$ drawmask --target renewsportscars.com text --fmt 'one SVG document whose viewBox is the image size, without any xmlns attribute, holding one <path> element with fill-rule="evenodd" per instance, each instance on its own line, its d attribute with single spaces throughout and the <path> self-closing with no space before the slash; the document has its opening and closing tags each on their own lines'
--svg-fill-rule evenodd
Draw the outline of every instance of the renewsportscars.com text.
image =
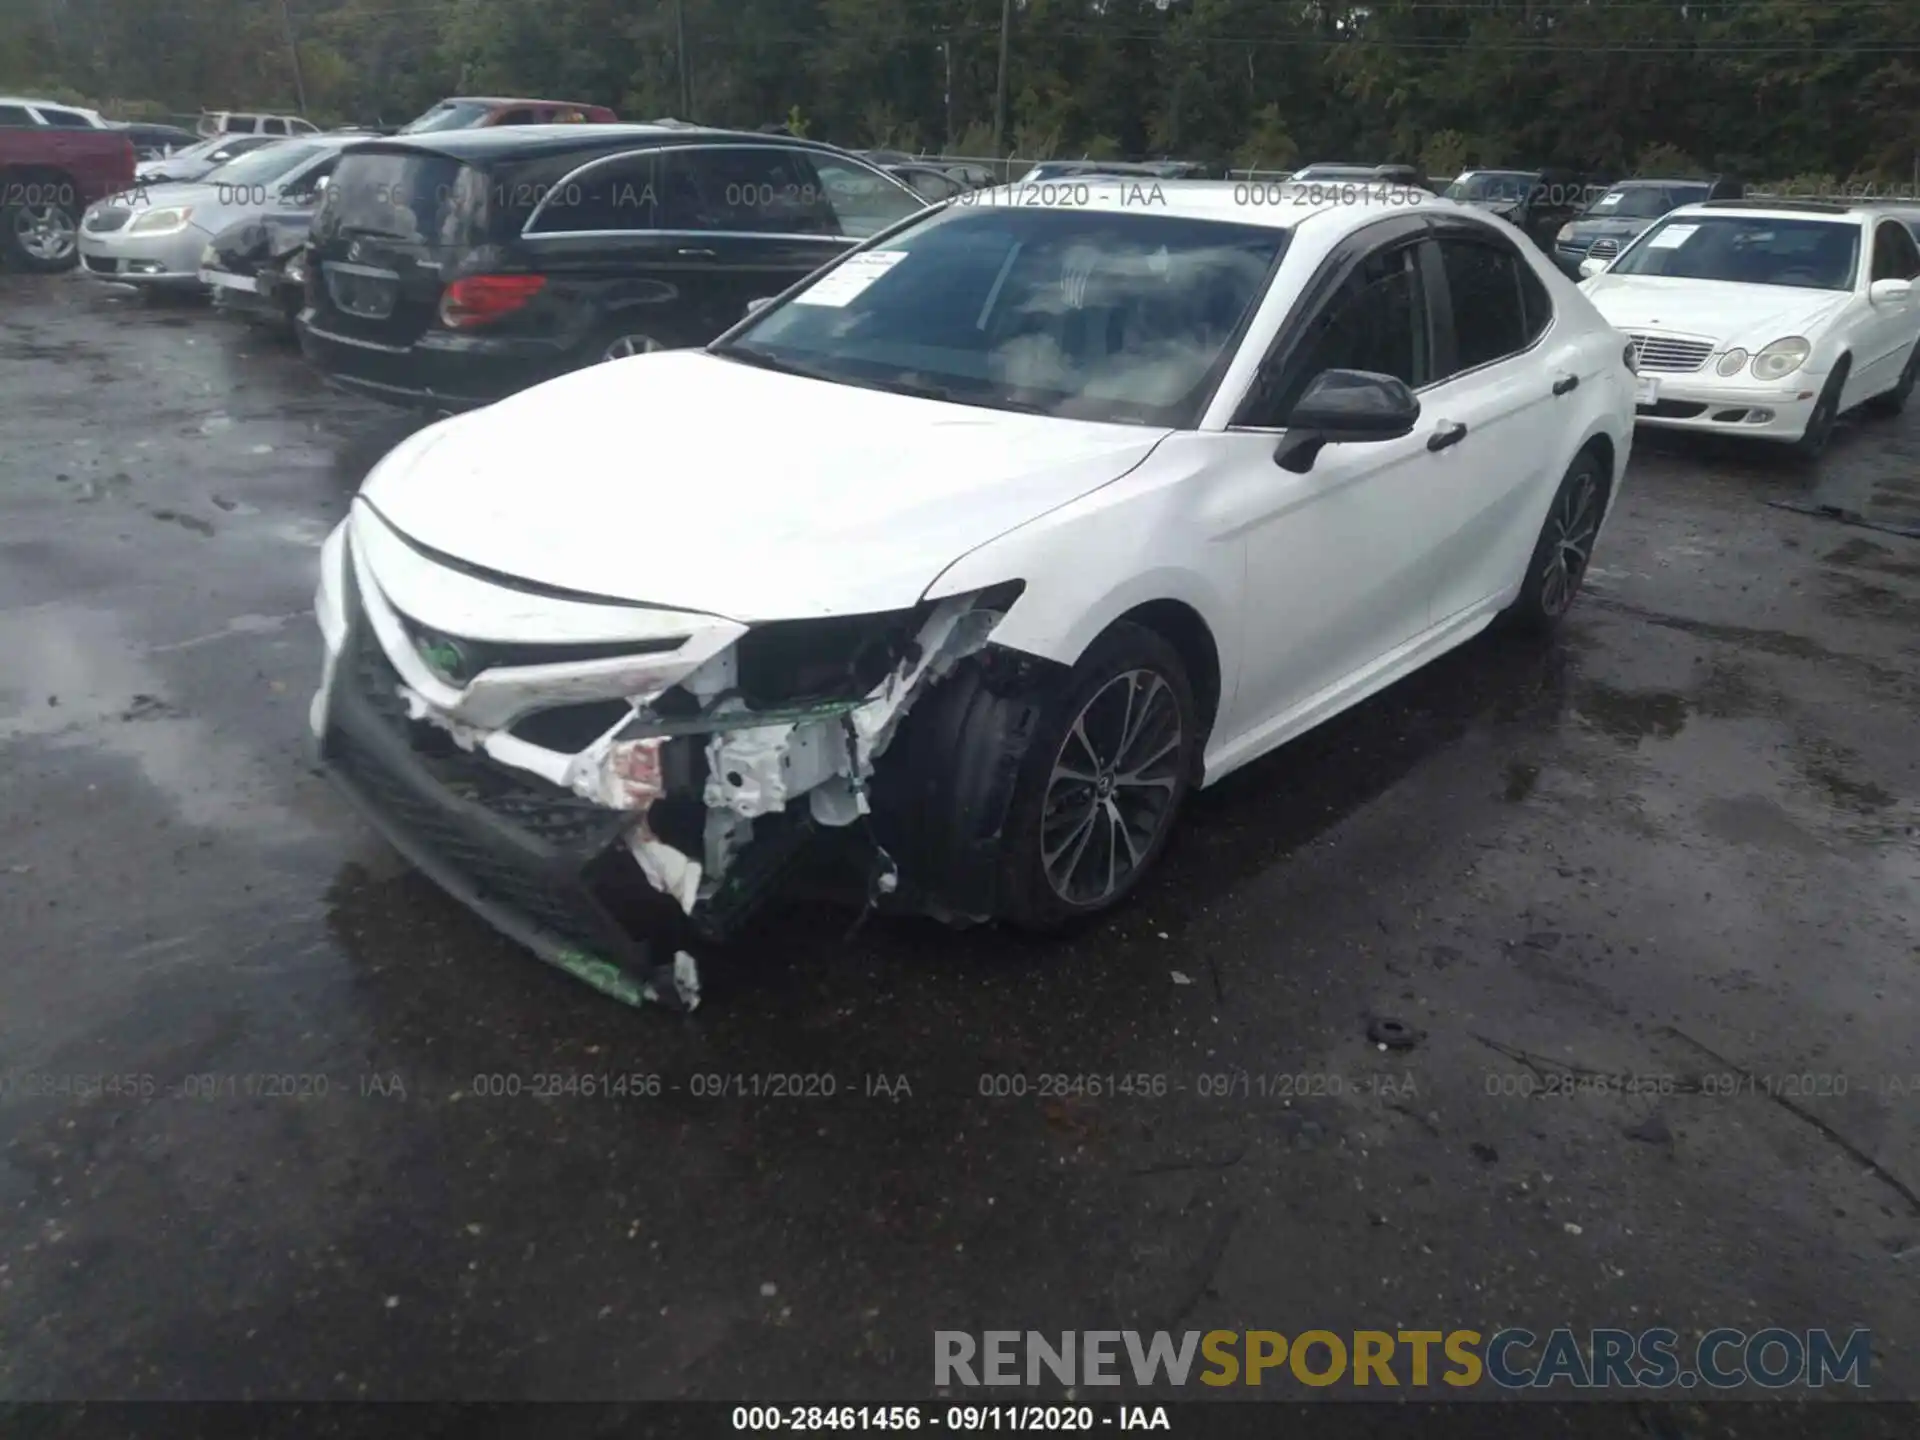
<svg viewBox="0 0 1920 1440">
<path fill-rule="evenodd" d="M 1711 1388 L 1869 1387 L 1872 1350 L 1870 1331 L 1714 1328 L 1688 1344 L 1672 1328 L 1531 1331 L 1510 1326 L 1484 1334 L 1476 1330 L 1242 1331 L 1097 1331 L 1046 1333 L 1031 1331 L 935 1331 L 934 1385 L 972 1387 L 1154 1385 L 1228 1387 L 1279 1384 L 1397 1388 L 1494 1386 L 1505 1389 L 1639 1390 Z"/>
</svg>

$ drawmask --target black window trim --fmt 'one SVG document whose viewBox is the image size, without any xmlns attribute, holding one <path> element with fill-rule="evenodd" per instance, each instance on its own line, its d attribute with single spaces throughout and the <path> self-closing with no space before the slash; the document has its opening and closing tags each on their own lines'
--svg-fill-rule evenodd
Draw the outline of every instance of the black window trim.
<svg viewBox="0 0 1920 1440">
<path fill-rule="evenodd" d="M 1259 379 L 1274 364 L 1290 364 L 1311 323 L 1358 266 L 1378 251 L 1415 245 L 1428 312 L 1431 357 L 1437 377 L 1413 391 L 1422 396 L 1438 387 L 1540 349 L 1561 318 L 1554 305 L 1547 324 L 1521 349 L 1473 367 L 1441 374 L 1458 353 L 1450 295 L 1437 241 L 1448 236 L 1504 247 L 1521 266 L 1532 262 L 1498 230 L 1460 215 L 1421 215 L 1389 216 L 1348 233 L 1321 263 L 1287 313 L 1224 428 L 1229 433 L 1281 434 L 1285 426 L 1251 423 L 1243 418 L 1259 393 Z M 1540 283 L 1552 306 L 1552 293 L 1543 279 Z"/>
<path fill-rule="evenodd" d="M 1431 237 L 1435 228 L 1433 217 L 1423 214 L 1387 216 L 1358 228 L 1341 237 L 1299 291 L 1226 422 L 1226 433 L 1280 434 L 1285 426 L 1252 423 L 1244 418 L 1260 393 L 1260 379 L 1270 368 L 1291 363 L 1308 332 L 1309 325 L 1362 262 L 1379 251 L 1417 244 Z M 1250 307 L 1249 318 L 1261 308 L 1273 279 L 1271 275 L 1258 303 Z M 1436 324 L 1431 338 L 1437 361 L 1440 335 Z M 1204 415 L 1218 395 L 1210 395 L 1200 413 Z M 1430 325 L 1437 319 L 1430 311 Z"/>
<path fill-rule="evenodd" d="M 682 143 L 644 145 L 600 157 L 577 166 L 556 181 L 522 227 L 519 238 L 525 242 L 565 238 L 630 238 L 637 235 L 707 238 L 720 237 L 821 242 L 855 245 L 873 237 L 803 233 L 706 229 L 588 230 L 532 232 L 531 227 L 537 222 L 553 193 L 603 164 L 642 155 L 664 156 L 673 153 L 730 150 L 782 151 L 821 156 L 866 171 L 906 194 L 922 209 L 902 220 L 901 224 L 934 207 L 925 198 L 877 166 L 825 146 L 756 143 L 742 140 L 717 143 Z"/>
</svg>

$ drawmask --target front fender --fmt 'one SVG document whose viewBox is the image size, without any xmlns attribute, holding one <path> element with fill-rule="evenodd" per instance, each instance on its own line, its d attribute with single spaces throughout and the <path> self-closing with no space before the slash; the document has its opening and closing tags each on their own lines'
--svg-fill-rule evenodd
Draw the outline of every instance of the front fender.
<svg viewBox="0 0 1920 1440">
<path fill-rule="evenodd" d="M 1223 689 L 1220 714 L 1226 712 L 1238 674 L 1245 549 L 1237 533 L 1215 537 L 1202 530 L 1184 466 L 1154 477 L 1140 473 L 1039 518 L 966 554 L 939 574 L 924 594 L 928 601 L 977 590 L 1008 580 L 1024 580 L 1026 589 L 993 633 L 994 644 L 1068 665 L 1075 664 L 1096 637 L 1127 612 L 1152 601 L 1174 600 L 1194 609 L 1211 632 L 1219 656 Z"/>
</svg>

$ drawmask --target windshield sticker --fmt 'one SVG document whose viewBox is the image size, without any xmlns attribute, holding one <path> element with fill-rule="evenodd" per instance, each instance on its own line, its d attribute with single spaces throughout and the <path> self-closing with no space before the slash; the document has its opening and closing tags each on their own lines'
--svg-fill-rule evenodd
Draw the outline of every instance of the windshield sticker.
<svg viewBox="0 0 1920 1440">
<path fill-rule="evenodd" d="M 901 250 L 873 251 L 855 254 L 793 300 L 794 304 L 842 308 L 885 274 L 909 252 Z"/>
<path fill-rule="evenodd" d="M 1647 243 L 1650 248 L 1679 248 L 1700 229 L 1698 225 L 1675 224 L 1650 237 Z"/>
<path fill-rule="evenodd" d="M 1623 198 L 1623 194 L 1619 192 L 1604 195 L 1595 203 L 1594 208 L 1598 210 L 1610 209 L 1618 205 Z"/>
</svg>

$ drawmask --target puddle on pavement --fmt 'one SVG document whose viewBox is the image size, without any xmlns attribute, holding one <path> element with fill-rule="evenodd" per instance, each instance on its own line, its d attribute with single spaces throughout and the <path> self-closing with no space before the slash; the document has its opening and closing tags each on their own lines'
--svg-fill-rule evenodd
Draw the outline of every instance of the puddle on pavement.
<svg viewBox="0 0 1920 1440">
<path fill-rule="evenodd" d="M 1689 706 L 1686 698 L 1676 692 L 1661 690 L 1637 691 L 1619 689 L 1598 681 L 1586 680 L 1575 691 L 1574 714 L 1614 738 L 1631 743 L 1650 737 L 1671 738 L 1679 733 L 1687 721 Z"/>
<path fill-rule="evenodd" d="M 1920 597 L 1906 591 L 1866 581 L 1845 574 L 1831 574 L 1826 577 L 1824 602 L 1827 609 L 1846 618 L 1889 621 L 1910 629 L 1920 630 Z"/>
<path fill-rule="evenodd" d="M 1854 538 L 1845 542 L 1822 557 L 1825 563 L 1870 571 L 1897 578 L 1920 579 L 1920 548 L 1910 546 L 1903 552 L 1897 552 L 1888 546 L 1863 538 Z"/>
<path fill-rule="evenodd" d="M 109 613 L 45 605 L 0 614 L 0 754 L 27 741 L 94 750 L 132 762 L 152 788 L 168 799 L 184 822 L 207 830 L 261 832 L 303 839 L 311 827 L 277 801 L 278 781 L 242 744 L 166 698 L 172 687 Z M 18 751 L 7 762 L 21 764 Z"/>
</svg>

